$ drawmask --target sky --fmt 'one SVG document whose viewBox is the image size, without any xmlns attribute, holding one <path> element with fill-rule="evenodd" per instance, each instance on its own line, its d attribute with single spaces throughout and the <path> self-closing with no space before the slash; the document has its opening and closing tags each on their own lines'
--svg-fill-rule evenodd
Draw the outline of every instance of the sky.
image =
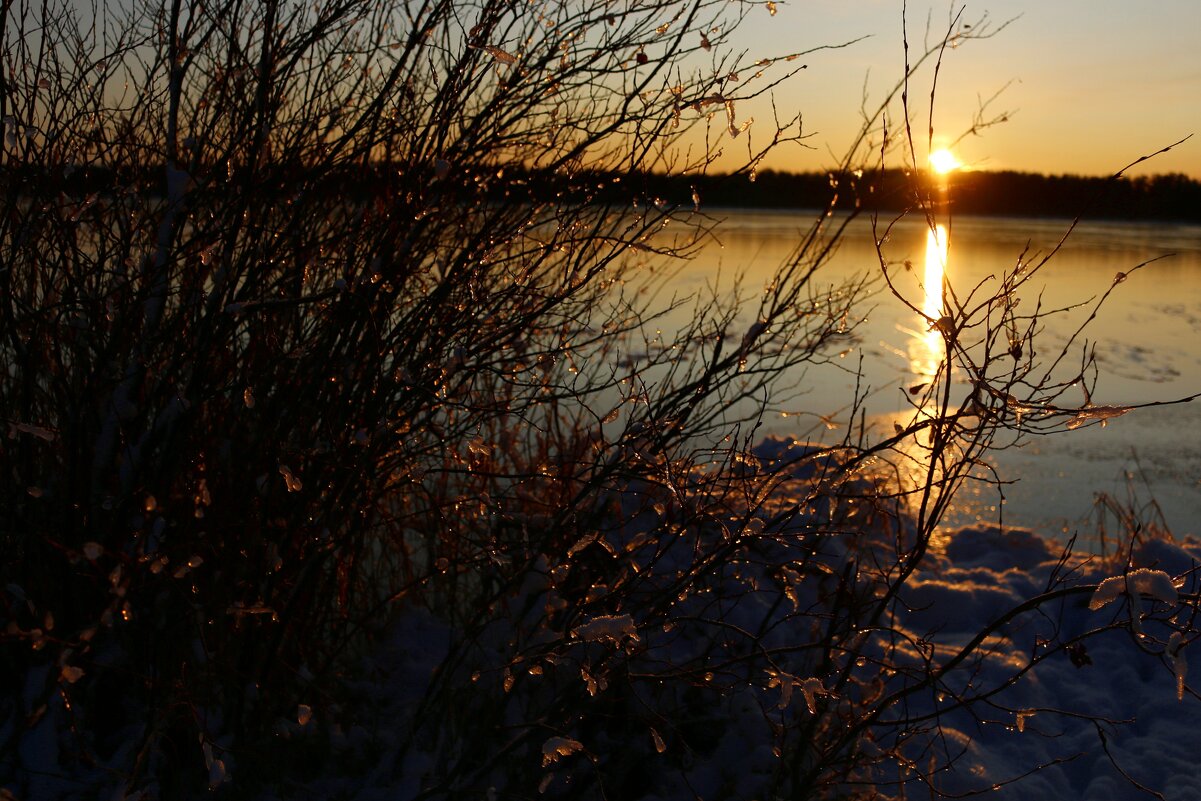
<svg viewBox="0 0 1201 801">
<path fill-rule="evenodd" d="M 967 168 L 1106 175 L 1194 133 L 1192 139 L 1127 174 L 1184 173 L 1201 180 L 1201 0 L 1160 0 L 1142 4 L 1127 0 L 997 0 L 954 5 L 977 30 L 984 15 L 994 29 L 1008 23 L 993 38 L 969 42 L 946 54 L 939 77 L 935 108 L 935 147 L 954 139 L 970 127 L 980 100 L 1001 92 L 989 109 L 1009 113 L 1008 121 L 962 141 L 954 150 Z M 902 0 L 776 0 L 777 14 L 755 8 L 737 38 L 754 53 L 781 54 L 868 36 L 850 47 L 806 55 L 807 69 L 775 93 L 778 108 L 802 112 L 812 151 L 794 145 L 779 152 L 761 166 L 800 171 L 826 168 L 846 149 L 856 130 L 864 91 L 877 103 L 903 73 Z M 922 46 L 928 19 L 934 31 L 947 27 L 951 4 L 916 0 L 907 6 L 911 53 Z M 922 134 L 918 149 L 925 150 L 925 98 L 929 95 L 931 74 L 918 75 L 911 95 L 923 101 L 917 128 Z"/>
</svg>

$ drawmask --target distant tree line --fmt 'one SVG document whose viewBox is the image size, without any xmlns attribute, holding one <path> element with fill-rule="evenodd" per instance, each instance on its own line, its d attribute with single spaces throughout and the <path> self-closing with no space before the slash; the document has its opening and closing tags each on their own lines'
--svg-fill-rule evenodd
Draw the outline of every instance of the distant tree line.
<svg viewBox="0 0 1201 801">
<path fill-rule="evenodd" d="M 1043 174 L 1013 171 L 957 172 L 948 177 L 944 197 L 939 179 L 922 176 L 916 181 L 901 168 L 859 174 L 765 171 L 698 175 L 626 174 L 594 172 L 581 183 L 579 173 L 556 182 L 511 165 L 414 165 L 376 162 L 335 170 L 324 169 L 317 182 L 323 191 L 344 198 L 389 197 L 402 206 L 422 203 L 425 188 L 434 182 L 479 185 L 487 202 L 547 202 L 572 195 L 583 203 L 623 203 L 633 196 L 660 207 L 825 208 L 832 203 L 836 209 L 899 212 L 918 208 L 923 202 L 945 203 L 954 214 L 1201 222 L 1201 182 L 1179 173 L 1127 178 Z M 105 168 L 90 167 L 53 169 L 25 166 L 0 169 L 11 184 L 55 189 L 80 200 L 114 185 L 140 186 L 152 195 L 166 193 L 163 165 L 148 165 L 119 176 Z M 312 190 L 315 176 L 302 164 L 275 163 L 269 176 L 258 176 L 263 197 L 290 198 L 302 184 Z"/>
<path fill-rule="evenodd" d="M 1013 171 L 953 173 L 948 180 L 946 202 L 955 214 L 1045 217 L 1076 217 L 1201 222 L 1201 182 L 1180 173 L 1131 178 L 1090 177 L 1073 175 L 1046 175 Z M 703 205 L 755 208 L 822 208 L 837 194 L 837 208 L 848 209 L 857 204 L 865 208 L 899 212 L 919 205 L 914 189 L 935 195 L 939 190 L 934 180 L 916 183 L 902 169 L 891 169 L 859 176 L 818 173 L 791 173 L 768 170 L 757 172 L 752 183 L 749 174 L 716 176 L 643 176 L 649 194 L 673 203 L 691 203 L 693 189 Z"/>
</svg>

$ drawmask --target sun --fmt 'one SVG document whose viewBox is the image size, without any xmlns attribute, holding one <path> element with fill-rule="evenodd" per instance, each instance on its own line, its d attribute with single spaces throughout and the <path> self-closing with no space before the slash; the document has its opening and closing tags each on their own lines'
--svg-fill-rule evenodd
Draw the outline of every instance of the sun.
<svg viewBox="0 0 1201 801">
<path fill-rule="evenodd" d="M 932 169 L 937 173 L 945 175 L 961 166 L 961 163 L 954 154 L 945 148 L 931 152 L 929 156 L 929 162 Z"/>
</svg>

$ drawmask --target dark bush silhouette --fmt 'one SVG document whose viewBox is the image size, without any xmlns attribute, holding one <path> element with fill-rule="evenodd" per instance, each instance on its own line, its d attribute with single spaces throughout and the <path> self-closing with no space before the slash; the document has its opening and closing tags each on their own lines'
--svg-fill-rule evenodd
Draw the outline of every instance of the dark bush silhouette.
<svg viewBox="0 0 1201 801">
<path fill-rule="evenodd" d="M 1045 430 L 1106 418 L 1106 410 L 1063 400 L 1092 363 L 1064 377 L 1033 355 L 1037 320 L 1011 302 L 1029 276 L 1014 274 L 986 299 L 947 292 L 946 315 L 936 321 L 950 362 L 973 376 L 966 400 L 945 366 L 920 399 L 924 413 L 882 441 L 853 431 L 835 447 L 756 443 L 754 423 L 802 366 L 829 359 L 869 279 L 832 287 L 818 277 L 849 218 L 820 215 L 762 294 L 673 299 L 667 264 L 696 252 L 712 227 L 701 189 L 659 191 L 670 175 L 700 181 L 721 145 L 747 142 L 744 181 L 768 149 L 801 134 L 794 120 L 748 129 L 738 106 L 804 66 L 795 55 L 730 54 L 726 38 L 743 14 L 776 12 L 774 5 L 705 0 L 623 5 L 320 1 L 313 4 L 226 2 L 78 8 L 72 3 L 5 4 L 0 244 L 1 566 L 6 623 L 0 654 L 0 779 L 20 797 L 123 794 L 150 797 L 296 792 L 326 776 L 355 776 L 413 797 L 553 796 L 625 797 L 679 788 L 749 730 L 776 751 L 751 754 L 756 793 L 839 798 L 882 779 L 939 736 L 940 718 L 915 702 L 986 660 L 985 631 L 949 660 L 913 660 L 901 622 L 904 587 L 925 560 L 945 504 L 995 437 L 1022 426 Z M 415 700 L 386 725 L 371 714 L 388 699 L 355 699 L 366 660 L 393 631 L 432 659 L 413 668 Z M 1004 614 L 1003 621 L 1093 589 L 1053 573 L 1045 595 Z M 657 316 L 683 302 L 697 309 L 684 331 L 658 333 Z M 835 174 L 852 175 L 876 158 L 861 149 L 879 114 Z M 914 454 L 923 465 L 916 487 L 888 476 Z M 1159 639 L 1193 630 L 1158 607 Z M 996 689 L 969 683 L 955 709 L 969 709 Z M 988 35 L 952 22 L 945 44 Z M 952 754 L 898 781 L 920 781 L 955 759 Z M 1080 642 L 1051 636 L 1040 660 Z M 921 186 L 906 189 L 909 205 L 922 209 Z"/>
</svg>

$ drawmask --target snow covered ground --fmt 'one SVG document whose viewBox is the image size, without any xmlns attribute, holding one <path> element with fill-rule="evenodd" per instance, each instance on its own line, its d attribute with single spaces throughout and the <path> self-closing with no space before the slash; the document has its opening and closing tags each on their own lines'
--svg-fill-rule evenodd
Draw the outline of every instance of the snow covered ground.
<svg viewBox="0 0 1201 801">
<path fill-rule="evenodd" d="M 768 582 L 747 559 L 740 577 L 705 600 L 685 599 L 666 623 L 651 610 L 635 608 L 583 620 L 565 637 L 590 655 L 522 662 L 497 639 L 496 661 L 471 677 L 476 686 L 491 681 L 513 697 L 516 708 L 485 742 L 520 760 L 524 727 L 535 721 L 531 749 L 543 772 L 538 789 L 543 797 L 571 797 L 575 775 L 607 777 L 611 797 L 662 799 L 750 799 L 766 797 L 797 753 L 788 733 L 812 720 L 834 728 L 857 715 L 879 714 L 861 751 L 868 757 L 862 770 L 848 770 L 842 792 L 861 791 L 864 797 L 927 797 L 930 790 L 950 796 L 981 792 L 998 799 L 1110 799 L 1151 797 L 1140 785 L 1178 801 L 1201 798 L 1201 773 L 1193 747 L 1199 699 L 1187 686 L 1187 638 L 1194 607 L 1201 543 L 1155 540 L 1135 546 L 1129 567 L 1085 554 L 1064 556 L 1061 544 L 1028 531 L 976 526 L 953 531 L 902 587 L 899 618 L 867 635 L 851 679 L 834 690 L 838 669 L 803 677 L 787 667 L 813 664 L 788 650 L 811 635 L 812 618 L 764 611 L 776 598 L 768 591 L 745 594 L 743 583 Z M 319 796 L 342 792 L 361 799 L 414 798 L 456 743 L 414 747 L 413 731 L 422 729 L 428 677 L 439 673 L 456 634 L 422 611 L 401 618 L 391 643 L 372 661 L 375 678 L 360 687 L 361 697 L 381 705 L 376 736 L 390 745 L 370 778 L 346 777 L 313 787 Z M 673 721 L 663 697 L 605 677 L 604 662 L 620 658 L 625 670 L 655 676 L 658 687 L 671 684 L 670 667 L 719 662 L 729 681 L 705 696 L 709 740 L 688 731 L 687 714 Z M 779 672 L 759 682 L 705 648 L 713 634 L 695 623 L 722 600 L 721 625 L 761 633 L 757 640 Z M 534 714 L 539 681 L 581 682 L 580 704 L 603 706 L 603 715 L 630 717 L 619 728 L 627 738 L 615 743 L 613 726 L 588 725 L 586 710 L 573 717 L 577 725 L 560 728 Z M 488 768 L 457 787 L 494 787 L 493 797 L 522 797 L 524 788 L 488 785 Z M 602 702 L 623 687 L 638 703 Z M 523 603 L 546 602 L 541 590 L 531 590 Z M 764 455 L 779 456 L 791 445 L 780 442 Z M 657 568 L 671 574 L 670 558 L 659 558 Z"/>
<path fill-rule="evenodd" d="M 334 693 L 319 689 L 276 723 L 279 750 L 298 762 L 293 778 L 258 797 L 359 799 L 492 798 L 763 799 L 785 787 L 850 798 L 955 797 L 982 792 L 995 799 L 1109 799 L 1162 797 L 1176 801 L 1201 799 L 1195 736 L 1199 697 L 1187 686 L 1188 642 L 1194 632 L 1201 542 L 1154 540 L 1135 544 L 1126 562 L 1072 553 L 1030 531 L 978 526 L 948 532 L 904 582 L 889 584 L 888 543 L 812 533 L 818 508 L 799 517 L 780 514 L 816 469 L 802 462 L 768 502 L 727 513 L 742 531 L 700 582 L 680 582 L 714 552 L 713 530 L 665 540 L 658 523 L 670 513 L 633 490 L 623 501 L 628 522 L 567 556 L 540 556 L 521 585 L 473 618 L 450 624 L 451 610 L 405 609 L 388 637 Z M 0 762 L 2 798 L 158 798 L 162 784 L 127 785 L 122 761 L 134 757 L 134 738 L 105 765 L 84 765 L 69 757 L 71 714 L 59 693 L 35 721 L 9 719 L 3 727 L 17 727 L 23 773 L 7 776 L 12 760 Z M 225 750 L 218 730 L 202 747 L 214 797 L 238 793 L 257 768 L 245 755 Z M 773 440 L 757 450 L 766 463 L 803 452 L 798 444 Z M 598 569 L 619 556 L 622 575 L 588 574 L 582 564 Z M 30 676 L 30 692 L 48 677 Z M 880 605 L 892 586 L 896 602 Z"/>
<path fill-rule="evenodd" d="M 1126 595 L 1126 577 L 1109 577 L 1113 565 L 1083 563 L 1066 587 L 1102 582 L 1100 591 L 1068 595 L 1022 625 L 1001 627 L 996 648 L 972 680 L 977 687 L 998 686 L 1040 651 L 1043 637 L 1080 638 L 1081 649 L 1068 648 L 1040 663 L 978 709 L 975 717 L 954 711 L 945 720 L 955 730 L 950 739 L 963 745 L 964 755 L 939 789 L 962 792 L 1000 786 L 989 798 L 1054 798 L 1105 799 L 1151 797 L 1133 786 L 1133 781 L 1158 790 L 1170 799 L 1201 799 L 1201 778 L 1192 737 L 1198 711 L 1197 698 L 1186 686 L 1178 693 L 1175 668 L 1185 677 L 1187 653 L 1160 624 L 1168 615 L 1158 614 L 1154 626 L 1143 618 L 1176 605 L 1170 576 L 1191 576 L 1201 554 L 1201 545 L 1191 540 L 1186 543 L 1150 542 L 1135 550 L 1134 563 L 1151 569 L 1129 579 L 1135 598 Z M 933 560 L 905 595 L 915 609 L 905 621 L 914 631 L 939 628 L 938 647 L 956 647 L 1004 611 L 1040 594 L 1057 565 L 1058 547 L 1024 531 L 1001 532 L 968 528 L 953 533 L 945 555 Z M 1085 633 L 1117 624 L 1086 639 Z"/>
</svg>

